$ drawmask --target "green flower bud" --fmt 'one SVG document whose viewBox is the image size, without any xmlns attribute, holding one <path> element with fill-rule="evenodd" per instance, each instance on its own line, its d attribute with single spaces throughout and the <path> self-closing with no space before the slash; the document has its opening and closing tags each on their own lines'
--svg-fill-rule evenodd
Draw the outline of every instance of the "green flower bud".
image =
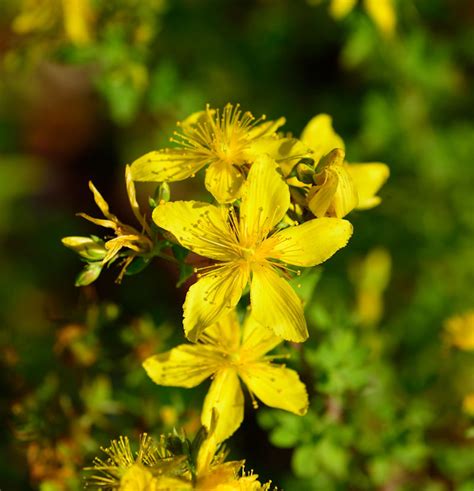
<svg viewBox="0 0 474 491">
<path fill-rule="evenodd" d="M 93 261 L 97 261 L 102 260 L 105 256 L 107 252 L 103 243 L 99 238 L 95 240 L 88 237 L 74 236 L 64 237 L 62 240 L 63 245 L 75 251 L 82 257 L 88 260 Z"/>
</svg>

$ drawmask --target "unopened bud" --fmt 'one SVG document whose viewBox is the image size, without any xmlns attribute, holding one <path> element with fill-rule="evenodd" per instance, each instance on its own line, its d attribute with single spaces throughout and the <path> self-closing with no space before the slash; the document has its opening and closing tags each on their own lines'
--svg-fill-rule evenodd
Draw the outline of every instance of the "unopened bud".
<svg viewBox="0 0 474 491">
<path fill-rule="evenodd" d="M 100 239 L 94 239 L 89 237 L 73 236 L 68 237 L 64 237 L 62 240 L 63 245 L 73 250 L 77 253 L 82 257 L 88 260 L 93 261 L 98 261 L 104 258 L 107 252 L 103 243 Z"/>
<path fill-rule="evenodd" d="M 79 287 L 80 286 L 85 286 L 89 285 L 95 281 L 99 276 L 101 272 L 102 268 L 102 262 L 93 262 L 87 264 L 85 268 L 81 271 L 77 277 L 75 282 L 75 286 Z"/>
<path fill-rule="evenodd" d="M 296 174 L 298 178 L 298 180 L 306 184 L 310 184 L 313 182 L 313 178 L 315 170 L 310 166 L 304 163 L 299 163 L 296 167 Z"/>
</svg>

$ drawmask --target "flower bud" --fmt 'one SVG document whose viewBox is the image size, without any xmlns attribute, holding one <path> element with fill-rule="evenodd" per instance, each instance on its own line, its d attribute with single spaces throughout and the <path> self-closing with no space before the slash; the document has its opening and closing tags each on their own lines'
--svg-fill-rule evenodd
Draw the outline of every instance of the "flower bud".
<svg viewBox="0 0 474 491">
<path fill-rule="evenodd" d="M 73 250 L 78 253 L 82 257 L 91 261 L 97 261 L 102 260 L 105 256 L 107 252 L 103 243 L 100 239 L 94 239 L 89 237 L 73 236 L 65 237 L 62 240 L 63 245 Z"/>
</svg>

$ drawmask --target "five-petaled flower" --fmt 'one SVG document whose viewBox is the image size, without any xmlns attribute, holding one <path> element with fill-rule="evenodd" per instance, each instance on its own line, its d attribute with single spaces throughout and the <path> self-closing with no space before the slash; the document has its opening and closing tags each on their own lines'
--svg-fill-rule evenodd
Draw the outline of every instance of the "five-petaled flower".
<svg viewBox="0 0 474 491">
<path fill-rule="evenodd" d="M 252 314 L 247 316 L 241 329 L 234 309 L 226 317 L 206 330 L 198 343 L 180 345 L 165 353 L 152 356 L 145 360 L 143 366 L 152 380 L 159 385 L 191 388 L 196 386 L 209 377 L 213 379 L 204 403 L 201 417 L 203 425 L 210 427 L 213 411 L 217 411 L 219 417 L 217 422 L 216 437 L 218 441 L 222 441 L 234 433 L 243 420 L 244 408 L 244 400 L 239 378 L 243 381 L 249 390 L 255 406 L 255 396 L 269 406 L 286 410 L 302 416 L 307 412 L 308 398 L 305 386 L 300 380 L 296 372 L 282 365 L 271 363 L 277 357 L 266 354 L 283 341 L 257 322 Z"/>
<path fill-rule="evenodd" d="M 261 139 L 274 135 L 276 130 L 286 122 L 284 118 L 265 122 L 265 116 L 255 119 L 250 112 L 243 112 L 238 105 L 227 104 L 221 112 L 207 106 L 205 111 L 196 112 L 179 124 L 180 131 L 175 132 L 175 137 L 171 139 L 178 147 L 149 152 L 135 161 L 131 166 L 133 179 L 137 181 L 147 181 L 158 182 L 183 180 L 190 177 L 207 165 L 205 186 L 220 204 L 230 202 L 239 197 L 241 187 L 245 179 L 245 166 L 253 162 L 254 154 L 250 147 Z"/>
<path fill-rule="evenodd" d="M 311 267 L 321 263 L 347 244 L 352 232 L 352 226 L 348 221 L 336 218 L 312 219 L 301 225 L 288 227 L 281 230 L 274 229 L 285 216 L 290 205 L 290 193 L 287 185 L 283 180 L 274 161 L 269 156 L 261 156 L 253 163 L 242 191 L 242 198 L 238 215 L 234 207 L 217 206 L 193 201 L 180 201 L 165 203 L 154 209 L 153 219 L 158 226 L 172 233 L 181 245 L 200 255 L 216 261 L 213 265 L 200 269 L 197 282 L 189 289 L 184 305 L 184 327 L 187 337 L 193 341 L 198 339 L 203 330 L 216 322 L 239 302 L 245 287 L 250 281 L 250 296 L 252 311 L 257 321 L 285 339 L 297 342 L 304 341 L 308 336 L 301 300 L 290 285 L 279 273 L 287 273 L 292 270 L 287 266 Z"/>
</svg>

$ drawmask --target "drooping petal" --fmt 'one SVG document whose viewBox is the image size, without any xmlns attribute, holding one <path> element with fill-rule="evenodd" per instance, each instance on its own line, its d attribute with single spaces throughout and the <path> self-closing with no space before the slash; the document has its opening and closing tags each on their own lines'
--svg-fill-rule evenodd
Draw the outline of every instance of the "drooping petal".
<svg viewBox="0 0 474 491">
<path fill-rule="evenodd" d="M 302 302 L 287 281 L 282 278 L 269 266 L 256 263 L 252 267 L 253 274 L 251 284 L 250 294 L 251 300 L 252 314 L 259 323 L 265 328 L 273 330 L 277 336 L 289 341 L 301 342 L 308 338 L 308 333 L 303 311 Z"/>
<path fill-rule="evenodd" d="M 237 372 L 234 368 L 222 368 L 217 372 L 204 401 L 201 417 L 201 421 L 203 425 L 209 427 L 211 423 L 212 413 L 213 409 L 217 411 L 217 422 L 214 434 L 218 442 L 225 440 L 233 434 L 243 421 L 244 409 L 244 399 Z"/>
<path fill-rule="evenodd" d="M 309 208 L 315 217 L 323 217 L 327 215 L 332 204 L 338 188 L 338 183 L 337 174 L 324 170 L 320 179 L 320 184 L 314 186 L 310 189 L 306 198 L 308 208 Z"/>
<path fill-rule="evenodd" d="M 221 267 L 199 279 L 195 284 L 191 286 L 188 292 L 183 306 L 184 316 L 183 324 L 186 336 L 192 341 L 196 341 L 205 329 L 218 321 L 236 306 L 241 297 L 242 292 L 248 281 L 248 272 L 237 265 L 221 266 Z"/>
<path fill-rule="evenodd" d="M 268 241 L 272 243 L 272 247 L 268 253 L 269 257 L 276 259 L 288 264 L 305 267 L 311 267 L 319 264 L 325 261 L 340 249 L 346 245 L 353 232 L 353 228 L 350 222 L 342 219 L 325 217 L 310 220 L 300 225 L 288 227 L 274 234 Z"/>
<path fill-rule="evenodd" d="M 231 234 L 227 221 L 227 208 L 215 206 L 209 204 L 193 201 L 176 201 L 162 204 L 155 208 L 152 217 L 155 223 L 160 227 L 172 233 L 183 246 L 202 256 L 222 261 L 234 258 L 231 254 L 232 248 L 235 243 L 235 238 Z"/>
<path fill-rule="evenodd" d="M 211 164 L 206 171 L 205 184 L 206 188 L 214 197 L 219 203 L 230 203 L 239 197 L 241 187 L 245 179 L 245 178 L 241 170 L 237 167 L 222 161 L 218 161 Z"/>
<path fill-rule="evenodd" d="M 264 155 L 257 159 L 251 167 L 247 180 L 242 189 L 242 201 L 240 209 L 240 228 L 241 240 L 251 246 L 267 235 L 283 218 L 290 204 L 290 195 L 288 187 L 279 173 L 275 161 L 268 156 Z"/>
<path fill-rule="evenodd" d="M 298 373 L 281 365 L 276 365 L 266 362 L 262 362 L 244 365 L 239 371 L 240 376 L 250 391 L 256 395 L 262 402 L 271 407 L 283 409 L 299 415 L 304 415 L 308 408 L 308 397 L 305 385 L 300 381 Z"/>
<path fill-rule="evenodd" d="M 221 317 L 218 322 L 213 324 L 205 330 L 200 339 L 207 344 L 211 344 L 225 351 L 236 352 L 239 348 L 241 339 L 241 329 L 236 310 L 232 309 L 228 314 Z"/>
<path fill-rule="evenodd" d="M 241 352 L 241 357 L 247 360 L 257 360 L 270 351 L 282 342 L 282 338 L 276 336 L 272 330 L 265 327 L 260 324 L 251 313 L 246 318 L 244 322 L 243 328 Z"/>
<path fill-rule="evenodd" d="M 357 190 L 359 199 L 358 209 L 369 209 L 379 204 L 381 200 L 376 194 L 386 181 L 390 174 L 389 167 L 383 163 L 362 163 L 358 164 L 349 164 L 346 166 L 347 170 L 351 176 Z"/>
<path fill-rule="evenodd" d="M 320 217 L 327 215 L 342 218 L 355 208 L 358 204 L 358 195 L 356 187 L 346 165 L 329 165 L 316 178 L 317 185 L 309 192 L 307 200 L 308 206 L 315 216 Z"/>
<path fill-rule="evenodd" d="M 134 181 L 149 182 L 180 181 L 192 176 L 207 164 L 207 159 L 197 159 L 195 155 L 187 153 L 185 150 L 171 149 L 164 149 L 166 150 L 153 151 L 146 154 L 134 161 L 131 165 L 131 174 Z"/>
<path fill-rule="evenodd" d="M 143 362 L 143 366 L 150 378 L 158 385 L 190 388 L 198 385 L 204 380 L 209 377 L 215 372 L 221 361 L 219 353 L 211 347 L 197 344 L 196 345 L 186 344 L 178 346 L 167 352 L 149 357 Z"/>
<path fill-rule="evenodd" d="M 309 146 L 314 151 L 312 156 L 317 164 L 319 159 L 335 148 L 339 148 L 344 149 L 344 143 L 342 139 L 334 130 L 332 126 L 332 118 L 326 114 L 319 114 L 311 119 L 304 129 L 301 136 L 301 141 Z"/>
</svg>

